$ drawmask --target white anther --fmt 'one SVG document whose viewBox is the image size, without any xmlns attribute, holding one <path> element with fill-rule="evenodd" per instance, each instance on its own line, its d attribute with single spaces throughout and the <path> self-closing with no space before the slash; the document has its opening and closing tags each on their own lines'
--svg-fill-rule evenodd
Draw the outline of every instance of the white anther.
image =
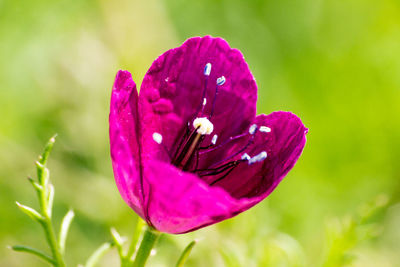
<svg viewBox="0 0 400 267">
<path fill-rule="evenodd" d="M 205 76 L 209 76 L 211 72 L 211 67 L 212 67 L 211 63 L 207 63 L 204 68 L 204 74 Z"/>
<path fill-rule="evenodd" d="M 226 81 L 226 80 L 224 76 L 222 76 L 218 78 L 216 83 L 218 83 L 216 84 L 220 86 L 223 85 Z"/>
<path fill-rule="evenodd" d="M 259 129 L 260 132 L 267 133 L 271 132 L 271 128 L 270 128 L 266 126 L 261 126 Z"/>
<path fill-rule="evenodd" d="M 267 152 L 263 151 L 249 160 L 248 159 L 248 164 L 250 165 L 254 163 L 260 162 L 266 159 L 267 157 Z"/>
<path fill-rule="evenodd" d="M 243 160 L 247 160 L 248 161 L 252 158 L 246 153 L 244 153 L 241 158 Z"/>
<path fill-rule="evenodd" d="M 257 129 L 258 126 L 256 124 L 252 124 L 249 129 L 249 132 L 252 136 L 254 134 Z"/>
<path fill-rule="evenodd" d="M 203 98 L 203 106 L 205 106 L 207 102 L 207 99 L 205 98 Z"/>
<path fill-rule="evenodd" d="M 216 144 L 218 137 L 219 136 L 215 134 L 212 138 L 211 142 L 214 146 Z"/>
<path fill-rule="evenodd" d="M 154 132 L 152 136 L 154 141 L 159 144 L 163 143 L 162 142 L 162 135 L 156 132 Z"/>
<path fill-rule="evenodd" d="M 202 117 L 200 118 L 196 118 L 193 122 L 193 127 L 196 128 L 197 128 L 197 133 L 201 134 L 202 135 L 208 135 L 212 133 L 213 131 L 213 125 L 206 117 Z"/>
</svg>

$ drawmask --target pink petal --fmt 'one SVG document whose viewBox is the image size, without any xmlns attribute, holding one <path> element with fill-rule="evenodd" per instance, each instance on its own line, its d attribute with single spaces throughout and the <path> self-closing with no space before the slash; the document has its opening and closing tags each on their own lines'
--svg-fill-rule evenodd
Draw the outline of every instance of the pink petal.
<svg viewBox="0 0 400 267">
<path fill-rule="evenodd" d="M 207 116 L 211 113 L 216 87 L 216 81 L 218 77 L 225 76 L 226 82 L 219 89 L 218 95 L 215 99 L 215 109 L 211 122 L 215 125 L 213 134 L 217 134 L 222 139 L 240 133 L 254 118 L 256 109 L 257 87 L 253 77 L 239 50 L 230 48 L 226 41 L 220 38 L 212 38 L 207 36 L 202 38 L 198 37 L 188 39 L 182 46 L 168 51 L 155 60 L 145 77 L 140 90 L 139 105 L 142 117 L 141 121 L 143 132 L 142 145 L 145 159 L 159 159 L 167 162 L 171 161 L 170 156 L 175 150 L 179 139 L 183 134 L 188 122 L 191 123 L 196 116 L 203 102 L 203 89 L 208 78 L 206 94 L 207 102 L 203 116 Z M 151 139 L 154 132 L 160 133 L 163 137 L 163 142 L 169 153 Z M 206 63 L 211 63 L 211 74 L 207 78 L 203 73 Z M 209 143 L 213 135 L 206 137 L 204 143 Z"/>
<path fill-rule="evenodd" d="M 122 197 L 131 208 L 143 218 L 144 218 L 143 202 L 140 164 L 139 143 L 138 110 L 137 112 L 138 95 L 136 85 L 132 79 L 131 74 L 127 71 L 119 71 L 116 76 L 112 92 L 109 119 L 109 123 L 110 145 L 112 162 L 116 183 Z"/>
<path fill-rule="evenodd" d="M 175 234 L 188 232 L 223 220 L 232 217 L 254 205 L 252 201 L 247 199 L 239 200 L 234 199 L 223 189 L 216 187 L 211 187 L 195 175 L 190 173 L 181 171 L 172 165 L 161 161 L 154 160 L 145 163 L 145 168 L 144 172 L 150 186 L 148 209 L 149 217 L 153 226 L 160 231 Z"/>
<path fill-rule="evenodd" d="M 245 152 L 251 156 L 255 156 L 263 151 L 267 152 L 267 158 L 260 162 L 249 165 L 247 162 L 241 163 L 229 176 L 214 185 L 223 188 L 235 198 L 259 198 L 260 201 L 270 194 L 295 164 L 302 152 L 306 141 L 306 134 L 308 130 L 297 116 L 289 112 L 275 112 L 268 115 L 263 114 L 256 117 L 254 123 L 259 126 L 265 126 L 270 128 L 272 132 L 266 133 L 258 131 L 254 142 Z M 237 151 L 247 143 L 248 139 L 235 145 L 230 151 Z"/>
</svg>

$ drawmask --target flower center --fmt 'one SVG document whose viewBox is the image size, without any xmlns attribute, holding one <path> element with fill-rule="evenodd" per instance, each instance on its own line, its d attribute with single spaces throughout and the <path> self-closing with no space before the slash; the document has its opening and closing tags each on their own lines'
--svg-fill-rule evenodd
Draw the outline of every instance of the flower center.
<svg viewBox="0 0 400 267">
<path fill-rule="evenodd" d="M 182 147 L 182 148 L 179 152 L 179 146 L 176 152 L 176 156 L 173 159 L 171 163 L 180 168 L 186 171 L 190 164 L 190 160 L 194 157 L 194 152 L 198 150 L 200 144 L 203 140 L 205 135 L 211 134 L 213 130 L 213 125 L 207 118 L 204 117 L 200 118 L 196 118 L 193 122 L 193 129 L 188 138 Z"/>
<path fill-rule="evenodd" d="M 228 175 L 241 163 L 246 162 L 250 165 L 263 161 L 267 158 L 267 152 L 264 151 L 252 157 L 245 152 L 254 142 L 255 137 L 258 132 L 263 133 L 268 133 L 272 130 L 266 126 L 259 126 L 255 124 L 250 126 L 248 132 L 235 136 L 230 137 L 222 142 L 217 143 L 218 139 L 218 135 L 214 134 L 211 139 L 210 143 L 206 146 L 201 146 L 204 140 L 206 135 L 211 135 L 214 130 L 214 126 L 211 121 L 214 114 L 216 100 L 219 92 L 219 87 L 225 84 L 226 80 L 224 76 L 217 78 L 215 91 L 211 104 L 211 110 L 208 116 L 203 115 L 207 101 L 207 85 L 211 70 L 211 63 L 207 63 L 203 72 L 205 79 L 201 103 L 197 109 L 195 117 L 192 123 L 188 121 L 185 133 L 180 140 L 176 150 L 174 154 L 171 158 L 171 163 L 177 167 L 185 171 L 189 171 L 195 173 L 200 177 L 211 176 L 213 177 L 209 184 L 213 185 L 222 180 Z M 199 169 L 199 158 L 206 154 L 223 148 L 233 142 L 246 137 L 248 141 L 244 146 L 234 153 L 212 163 L 206 168 Z M 162 135 L 158 133 L 153 133 L 153 140 L 162 146 Z"/>
</svg>

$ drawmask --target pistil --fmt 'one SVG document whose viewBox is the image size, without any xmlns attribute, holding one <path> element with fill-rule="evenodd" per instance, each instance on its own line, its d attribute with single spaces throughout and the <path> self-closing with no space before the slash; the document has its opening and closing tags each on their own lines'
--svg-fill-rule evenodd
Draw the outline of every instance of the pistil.
<svg viewBox="0 0 400 267">
<path fill-rule="evenodd" d="M 193 157 L 194 153 L 198 147 L 202 138 L 202 135 L 194 131 L 193 131 L 186 143 L 184 145 L 181 151 L 178 155 L 176 159 L 173 160 L 172 164 L 183 170 L 187 170 L 189 164 L 192 157 Z"/>
</svg>

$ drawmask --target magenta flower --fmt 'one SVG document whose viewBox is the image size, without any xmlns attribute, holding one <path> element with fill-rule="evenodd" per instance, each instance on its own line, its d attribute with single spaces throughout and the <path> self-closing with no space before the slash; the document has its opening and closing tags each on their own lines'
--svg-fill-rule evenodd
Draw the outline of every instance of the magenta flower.
<svg viewBox="0 0 400 267">
<path fill-rule="evenodd" d="M 295 164 L 305 146 L 307 130 L 297 116 L 288 112 L 277 112 L 267 115 L 256 115 L 257 85 L 240 51 L 232 48 L 223 39 L 208 37 L 189 38 L 182 46 L 168 51 L 155 60 L 144 77 L 139 96 L 134 82 L 129 71 L 118 71 L 113 88 L 110 112 L 110 137 L 112 162 L 116 183 L 123 198 L 131 208 L 157 230 L 169 233 L 182 233 L 189 232 L 232 217 L 250 208 L 268 196 Z"/>
</svg>

